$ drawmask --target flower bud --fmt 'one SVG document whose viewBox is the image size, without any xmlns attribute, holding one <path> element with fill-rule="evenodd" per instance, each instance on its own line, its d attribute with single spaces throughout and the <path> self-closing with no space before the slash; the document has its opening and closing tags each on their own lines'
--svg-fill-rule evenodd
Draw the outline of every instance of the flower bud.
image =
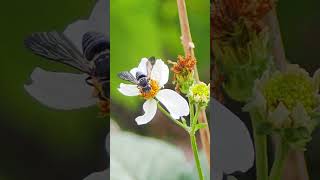
<svg viewBox="0 0 320 180">
<path fill-rule="evenodd" d="M 206 107 L 209 101 L 210 97 L 210 84 L 206 85 L 205 83 L 201 82 L 200 83 L 192 85 L 189 90 L 188 96 L 190 99 L 190 101 L 197 104 L 201 107 Z"/>
<path fill-rule="evenodd" d="M 319 110 L 320 104 L 318 92 L 318 80 L 320 76 L 320 73 L 315 73 L 314 77 L 310 77 L 308 73 L 297 65 L 287 65 L 286 70 L 282 72 L 276 71 L 266 71 L 261 78 L 255 82 L 254 95 L 249 101 L 244 108 L 244 110 L 253 113 L 258 113 L 257 117 L 261 117 L 258 126 L 262 124 L 265 128 L 267 123 L 271 128 L 270 132 L 279 134 L 292 148 L 303 150 L 308 142 L 311 140 L 311 135 L 319 120 Z"/>
</svg>

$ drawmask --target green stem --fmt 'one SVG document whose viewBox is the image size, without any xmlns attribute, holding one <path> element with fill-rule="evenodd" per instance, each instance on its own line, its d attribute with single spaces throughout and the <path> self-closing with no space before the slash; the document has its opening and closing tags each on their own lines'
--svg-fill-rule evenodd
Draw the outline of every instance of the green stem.
<svg viewBox="0 0 320 180">
<path fill-rule="evenodd" d="M 273 167 L 272 167 L 269 180 L 281 180 L 282 178 L 282 174 L 285 161 L 288 154 L 288 152 L 289 148 L 287 144 L 283 142 L 280 142 L 278 146 L 276 148 L 275 161 L 274 159 Z"/>
<path fill-rule="evenodd" d="M 195 127 L 198 122 L 199 112 L 200 112 L 200 108 L 198 108 L 198 105 L 194 105 L 196 106 L 196 112 L 193 118 L 192 120 L 191 118 L 192 122 L 191 127 L 194 132 L 195 128 Z"/>
<path fill-rule="evenodd" d="M 190 119 L 191 121 L 194 117 L 194 107 L 192 103 L 191 102 L 190 98 L 188 98 L 189 106 L 190 115 Z M 191 125 L 192 121 L 191 123 L 190 121 L 190 127 Z"/>
<path fill-rule="evenodd" d="M 188 126 L 187 128 L 183 123 L 180 122 L 180 121 L 173 118 L 171 116 L 159 103 L 157 105 L 161 112 L 164 114 L 173 122 L 184 129 L 188 132 L 189 132 Z"/>
<path fill-rule="evenodd" d="M 267 148 L 267 137 L 266 135 L 262 135 L 257 132 L 256 126 L 256 121 L 257 121 L 256 117 L 251 114 L 252 124 L 253 128 L 253 132 L 255 148 L 256 172 L 257 180 L 268 180 L 268 167 Z"/>
<path fill-rule="evenodd" d="M 190 139 L 191 143 L 194 156 L 198 172 L 199 180 L 204 180 L 204 178 L 200 162 L 198 151 L 196 140 L 196 138 L 194 134 L 190 133 Z"/>
</svg>

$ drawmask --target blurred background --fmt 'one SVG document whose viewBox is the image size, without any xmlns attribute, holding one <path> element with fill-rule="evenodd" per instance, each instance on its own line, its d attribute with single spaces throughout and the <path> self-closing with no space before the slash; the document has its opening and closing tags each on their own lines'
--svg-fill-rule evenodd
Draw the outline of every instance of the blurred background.
<svg viewBox="0 0 320 180">
<path fill-rule="evenodd" d="M 142 107 L 143 99 L 139 97 L 127 97 L 119 93 L 117 89 L 122 81 L 117 75 L 120 71 L 127 71 L 137 66 L 142 58 L 153 56 L 166 62 L 167 60 L 176 61 L 178 55 L 184 55 L 180 39 L 181 33 L 176 1 L 170 0 L 151 0 L 147 1 L 143 0 L 122 0 L 120 1 L 112 1 L 110 5 L 111 19 L 111 31 L 110 35 L 112 44 L 111 49 L 111 69 L 110 73 L 111 81 L 111 119 L 123 130 L 133 132 L 137 134 L 162 140 L 174 145 L 184 152 L 191 165 L 193 158 L 188 134 L 183 130 L 171 122 L 159 112 L 151 122 L 145 125 L 139 126 L 135 123 L 135 118 L 143 113 Z M 210 32 L 210 6 L 208 1 L 186 1 L 192 37 L 195 45 L 195 53 L 198 63 L 198 67 L 202 81 L 209 83 L 210 75 L 210 42 L 209 38 Z M 126 145 L 125 144 L 120 148 L 131 148 L 132 157 L 139 148 L 139 142 Z M 111 134 L 111 161 L 115 153 L 122 150 L 114 149 L 112 142 L 117 141 Z M 172 72 L 169 82 L 165 88 L 175 89 L 172 83 Z M 111 162 L 111 175 L 113 173 L 112 164 Z M 170 158 L 166 161 L 170 165 Z"/>
<path fill-rule="evenodd" d="M 59 0 L 51 1 L 31 0 L 29 1 L 8 1 L 2 2 L 0 14 L 1 28 L 1 41 L 0 48 L 1 70 L 0 117 L 0 180 L 7 180 L 75 180 L 82 179 L 92 172 L 100 171 L 106 168 L 108 155 L 105 149 L 105 139 L 108 132 L 109 122 L 108 118 L 98 118 L 99 109 L 95 106 L 73 111 L 60 111 L 47 108 L 28 95 L 22 86 L 29 80 L 31 73 L 36 66 L 51 71 L 79 72 L 63 65 L 48 61 L 38 56 L 34 55 L 24 47 L 24 39 L 33 32 L 57 30 L 62 31 L 69 24 L 78 19 L 86 19 L 94 6 L 96 0 Z"/>
<path fill-rule="evenodd" d="M 320 56 L 319 52 L 320 46 L 319 44 L 320 40 L 320 22 L 319 24 L 320 13 L 318 9 L 320 2 L 312 0 L 300 1 L 280 0 L 278 3 L 277 12 L 283 41 L 285 48 L 287 58 L 292 63 L 298 64 L 312 74 L 320 67 Z M 314 132 L 313 138 L 307 147 L 308 151 L 305 152 L 305 156 L 308 170 L 311 180 L 318 179 L 320 176 L 319 168 L 320 164 L 320 131 L 318 127 Z M 225 105 L 232 111 L 240 117 L 250 130 L 252 130 L 248 114 L 240 112 L 243 105 L 235 102 L 226 97 L 225 98 Z M 241 180 L 255 180 L 255 168 L 253 167 L 246 173 L 235 173 L 236 177 Z M 271 149 L 269 149 L 269 150 L 271 154 Z"/>
</svg>

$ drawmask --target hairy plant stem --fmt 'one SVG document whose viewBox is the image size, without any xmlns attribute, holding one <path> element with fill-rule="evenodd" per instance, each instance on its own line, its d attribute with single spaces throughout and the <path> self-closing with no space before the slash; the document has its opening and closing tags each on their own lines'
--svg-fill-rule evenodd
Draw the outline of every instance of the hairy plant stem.
<svg viewBox="0 0 320 180">
<path fill-rule="evenodd" d="M 185 56 L 189 55 L 193 58 L 195 58 L 193 47 L 190 46 L 190 43 L 193 43 L 191 35 L 190 30 L 187 12 L 186 7 L 185 0 L 177 0 L 177 4 L 179 16 L 181 32 L 181 39 L 185 54 Z M 209 165 L 210 167 L 210 134 L 209 127 L 204 128 L 200 129 L 200 136 L 201 142 L 205 151 L 206 155 Z M 200 122 L 208 124 L 208 123 L 205 110 L 201 110 L 199 120 Z M 197 83 L 200 82 L 197 67 L 195 67 L 194 72 L 194 77 Z"/>
<path fill-rule="evenodd" d="M 283 170 L 286 159 L 286 158 L 288 154 L 289 147 L 288 146 L 285 142 L 281 141 L 276 148 L 275 160 L 274 161 L 271 171 L 270 175 L 269 180 L 282 180 Z"/>
</svg>

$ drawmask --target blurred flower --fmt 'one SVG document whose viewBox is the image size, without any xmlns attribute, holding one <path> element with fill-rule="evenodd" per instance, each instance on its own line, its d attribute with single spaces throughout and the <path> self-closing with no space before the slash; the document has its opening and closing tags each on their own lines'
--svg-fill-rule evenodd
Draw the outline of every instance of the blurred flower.
<svg viewBox="0 0 320 180">
<path fill-rule="evenodd" d="M 251 96 L 252 92 L 252 88 L 254 84 L 254 80 L 261 77 L 264 71 L 270 66 L 272 66 L 272 57 L 269 38 L 268 32 L 262 32 L 258 35 L 251 33 L 250 36 L 250 41 L 243 47 L 239 45 L 238 47 L 216 45 L 212 48 L 214 48 L 215 64 L 219 74 L 223 77 L 223 81 L 222 86 L 228 96 L 237 101 L 244 102 Z"/>
<path fill-rule="evenodd" d="M 225 90 L 226 94 L 236 101 L 245 102 L 251 94 L 254 80 L 260 77 L 271 63 L 272 53 L 271 53 L 269 33 L 262 20 L 266 15 L 274 7 L 274 0 L 263 0 L 259 1 L 247 0 L 213 0 L 212 4 L 211 21 L 212 30 L 211 43 L 214 59 L 215 73 L 215 77 L 223 77 L 222 88 Z M 214 83 L 215 88 L 219 88 L 221 81 L 217 81 L 218 85 Z"/>
<path fill-rule="evenodd" d="M 67 65 L 80 71 L 80 73 L 72 73 L 47 71 L 38 67 L 34 69 L 31 75 L 31 82 L 24 85 L 25 90 L 40 103 L 54 109 L 69 110 L 87 107 L 98 104 L 101 111 L 101 115 L 106 115 L 109 111 L 109 65 L 109 53 L 110 48 L 109 41 L 109 12 L 109 0 L 98 0 L 95 5 L 88 19 L 78 20 L 68 25 L 62 33 L 53 31 L 49 32 L 34 33 L 25 40 L 25 44 L 33 53 L 46 58 L 46 60 L 50 60 Z M 93 57 L 89 58 L 85 55 L 97 55 L 94 53 L 99 53 L 99 58 L 93 62 Z M 93 42 L 89 35 L 95 35 L 97 40 Z M 90 48 L 85 48 L 85 46 L 89 47 L 90 44 Z"/>
<path fill-rule="evenodd" d="M 193 79 L 194 69 L 197 61 L 192 57 L 193 56 L 187 55 L 184 59 L 184 57 L 179 55 L 178 58 L 177 62 L 173 62 L 169 61 L 174 66 L 170 69 L 173 71 L 174 75 L 174 82 L 176 85 L 176 90 L 186 94 L 188 93 L 189 89 L 194 83 L 194 77 Z"/>
<path fill-rule="evenodd" d="M 262 30 L 263 26 L 261 21 L 264 16 L 273 8 L 274 0 L 263 0 L 259 1 L 249 0 L 214 0 L 212 4 L 211 20 L 213 28 L 212 27 L 213 33 L 213 38 L 218 39 L 224 41 L 228 41 L 236 39 L 241 36 L 248 31 L 253 31 L 258 32 Z"/>
<path fill-rule="evenodd" d="M 193 102 L 197 104 L 201 107 L 206 107 L 208 104 L 210 96 L 210 84 L 206 85 L 205 83 L 201 82 L 196 84 L 195 84 L 191 86 L 189 90 L 188 97 L 190 98 L 191 102 Z"/>
<path fill-rule="evenodd" d="M 143 105 L 143 109 L 145 113 L 144 115 L 140 116 L 135 119 L 138 125 L 146 124 L 152 120 L 156 113 L 158 101 L 160 101 L 166 108 L 174 119 L 179 119 L 183 116 L 187 116 L 189 113 L 189 109 L 188 102 L 181 96 L 176 92 L 172 90 L 168 89 L 162 89 L 164 85 L 168 82 L 169 76 L 169 69 L 167 65 L 161 60 L 157 59 L 151 70 L 149 82 L 151 89 L 149 92 L 145 92 L 139 89 L 137 85 L 125 84 L 121 83 L 118 89 L 123 95 L 130 96 L 142 96 L 146 100 Z M 147 73 L 147 65 L 148 58 L 143 58 L 140 63 L 138 67 L 132 69 L 130 72 L 135 78 L 137 72 L 143 72 Z"/>
<path fill-rule="evenodd" d="M 253 96 L 244 108 L 244 110 L 251 112 L 261 119 L 258 125 L 262 133 L 277 133 L 293 148 L 300 149 L 304 149 L 306 144 L 311 140 L 311 135 L 319 120 L 320 100 L 319 95 L 320 69 L 315 73 L 313 77 L 310 77 L 308 73 L 297 65 L 289 64 L 284 72 L 277 71 L 273 72 L 270 70 L 266 71 L 261 78 L 255 82 L 254 92 Z"/>
</svg>

